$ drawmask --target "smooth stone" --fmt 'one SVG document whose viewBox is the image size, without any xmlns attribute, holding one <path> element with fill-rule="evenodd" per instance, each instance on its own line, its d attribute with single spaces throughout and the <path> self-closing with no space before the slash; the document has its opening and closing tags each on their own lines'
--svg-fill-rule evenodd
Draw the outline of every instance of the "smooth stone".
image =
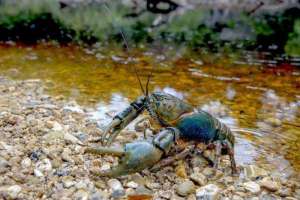
<svg viewBox="0 0 300 200">
<path fill-rule="evenodd" d="M 128 184 L 127 182 L 126 187 L 133 188 L 135 189 L 136 188 L 139 186 L 136 182 L 132 181 L 128 182 Z"/>
<path fill-rule="evenodd" d="M 245 178 L 247 178 L 253 180 L 258 178 L 259 177 L 263 177 L 268 175 L 267 171 L 254 165 L 248 165 L 244 167 L 244 174 Z"/>
<path fill-rule="evenodd" d="M 192 175 L 191 173 L 190 179 L 196 183 L 201 186 L 205 185 L 207 183 L 207 179 L 206 176 L 201 173 L 193 173 Z"/>
<path fill-rule="evenodd" d="M 243 185 L 245 189 L 253 194 L 257 194 L 261 191 L 260 186 L 260 185 L 254 182 L 250 181 L 249 182 L 243 183 Z"/>
<path fill-rule="evenodd" d="M 195 190 L 195 186 L 193 182 L 189 180 L 188 180 L 186 181 L 185 181 L 177 186 L 176 189 L 177 194 L 179 194 L 181 196 L 186 196 L 194 192 Z"/>
<path fill-rule="evenodd" d="M 261 187 L 266 189 L 272 192 L 275 192 L 280 189 L 280 187 L 279 183 L 276 182 L 271 180 L 271 179 L 267 177 L 263 179 L 259 182 L 259 183 Z"/>
<path fill-rule="evenodd" d="M 213 184 L 209 184 L 204 186 L 196 190 L 196 199 L 199 200 L 217 200 L 219 197 L 220 190 L 219 187 Z"/>
<path fill-rule="evenodd" d="M 112 197 L 114 198 L 118 198 L 125 195 L 125 192 L 123 187 L 120 181 L 116 179 L 110 179 L 107 183 L 110 188 L 112 193 L 111 194 Z"/>
</svg>

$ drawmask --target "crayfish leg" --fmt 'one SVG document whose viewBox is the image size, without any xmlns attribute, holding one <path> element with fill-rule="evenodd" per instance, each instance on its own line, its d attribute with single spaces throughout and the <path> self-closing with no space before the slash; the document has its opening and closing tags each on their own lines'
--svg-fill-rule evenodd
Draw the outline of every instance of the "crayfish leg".
<svg viewBox="0 0 300 200">
<path fill-rule="evenodd" d="M 85 153 L 97 154 L 100 155 L 105 155 L 107 154 L 120 157 L 124 155 L 125 153 L 124 149 L 120 148 L 112 147 L 99 147 L 95 148 L 93 147 L 89 147 L 85 149 Z"/>
<path fill-rule="evenodd" d="M 215 147 L 215 153 L 214 164 L 214 168 L 217 169 L 218 169 L 221 157 L 222 146 L 221 141 L 216 141 L 215 143 L 214 141 Z"/>
<path fill-rule="evenodd" d="M 227 154 L 229 155 L 231 164 L 232 173 L 233 175 L 237 175 L 238 173 L 238 169 L 236 165 L 234 154 L 234 149 L 231 143 L 227 140 L 224 141 L 224 142 L 226 150 L 227 150 Z"/>
</svg>

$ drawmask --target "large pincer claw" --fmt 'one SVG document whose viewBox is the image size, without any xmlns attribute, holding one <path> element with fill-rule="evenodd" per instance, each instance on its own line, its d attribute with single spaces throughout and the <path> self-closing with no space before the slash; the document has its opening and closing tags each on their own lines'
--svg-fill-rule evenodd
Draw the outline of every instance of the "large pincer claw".
<svg viewBox="0 0 300 200">
<path fill-rule="evenodd" d="M 123 127 L 121 127 L 122 123 L 122 121 L 118 118 L 114 118 L 112 122 L 108 125 L 104 132 L 102 137 L 101 138 L 102 144 L 105 146 L 110 146 L 111 144 L 114 140 L 118 134 L 119 134 Z"/>
<path fill-rule="evenodd" d="M 89 148 L 87 148 L 85 152 L 89 153 L 102 154 L 110 154 L 121 157 L 120 164 L 110 170 L 99 172 L 94 172 L 95 175 L 100 176 L 116 177 L 132 173 L 141 171 L 146 168 L 151 167 L 160 160 L 164 152 L 156 147 L 151 143 L 146 141 L 136 141 L 138 142 L 129 143 L 124 146 L 124 149 L 119 149 L 111 147 Z"/>
</svg>

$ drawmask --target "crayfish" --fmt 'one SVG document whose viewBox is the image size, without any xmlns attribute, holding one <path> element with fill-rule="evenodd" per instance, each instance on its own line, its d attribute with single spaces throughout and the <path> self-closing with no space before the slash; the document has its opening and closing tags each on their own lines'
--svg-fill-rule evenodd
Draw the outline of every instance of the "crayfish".
<svg viewBox="0 0 300 200">
<path fill-rule="evenodd" d="M 215 148 L 215 158 L 213 162 L 213 167 L 218 168 L 221 154 L 225 152 L 230 157 L 232 173 L 237 173 L 237 169 L 234 157 L 234 149 L 235 137 L 229 128 L 207 112 L 197 109 L 180 99 L 170 94 L 159 92 L 148 93 L 149 76 L 145 93 L 139 78 L 138 79 L 144 95 L 139 97 L 124 110 L 115 116 L 104 132 L 103 136 L 98 140 L 101 140 L 104 146 L 96 148 L 87 148 L 86 153 L 103 154 L 111 154 L 122 158 L 119 165 L 109 170 L 97 173 L 98 175 L 103 176 L 115 177 L 141 171 L 144 169 L 152 167 L 157 163 L 165 156 L 167 156 L 171 149 L 178 139 L 182 139 L 199 143 L 204 143 Z M 163 127 L 154 137 L 149 140 L 135 141 L 124 145 L 124 148 L 109 147 L 120 132 L 131 122 L 145 110 L 147 110 L 152 118 L 156 120 Z"/>
</svg>

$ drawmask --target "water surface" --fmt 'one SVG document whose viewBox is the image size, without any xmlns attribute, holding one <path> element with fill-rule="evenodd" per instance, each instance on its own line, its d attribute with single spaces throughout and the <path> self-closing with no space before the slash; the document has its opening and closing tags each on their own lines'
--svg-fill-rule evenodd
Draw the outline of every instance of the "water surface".
<svg viewBox="0 0 300 200">
<path fill-rule="evenodd" d="M 246 52 L 247 57 L 225 56 L 217 54 L 209 55 L 201 53 L 190 55 L 183 55 L 174 50 L 164 51 L 134 49 L 129 55 L 119 49 L 98 47 L 99 48 L 81 48 L 74 46 L 62 46 L 43 44 L 30 46 L 0 44 L 0 75 L 8 76 L 14 79 L 43 79 L 52 95 L 62 95 L 84 106 L 95 108 L 94 115 L 99 122 L 106 123 L 110 120 L 109 116 L 121 110 L 142 93 L 133 70 L 135 65 L 145 85 L 148 74 L 152 71 L 153 75 L 150 82 L 150 91 L 157 91 L 161 90 L 173 94 L 195 106 L 208 111 L 235 129 L 249 129 L 250 131 L 236 132 L 238 140 L 236 147 L 237 162 L 241 164 L 248 163 L 255 163 L 274 170 L 282 175 L 287 176 L 300 170 L 300 70 L 297 66 L 297 59 L 286 60 L 279 58 L 272 60 L 263 55 L 255 56 Z"/>
</svg>

